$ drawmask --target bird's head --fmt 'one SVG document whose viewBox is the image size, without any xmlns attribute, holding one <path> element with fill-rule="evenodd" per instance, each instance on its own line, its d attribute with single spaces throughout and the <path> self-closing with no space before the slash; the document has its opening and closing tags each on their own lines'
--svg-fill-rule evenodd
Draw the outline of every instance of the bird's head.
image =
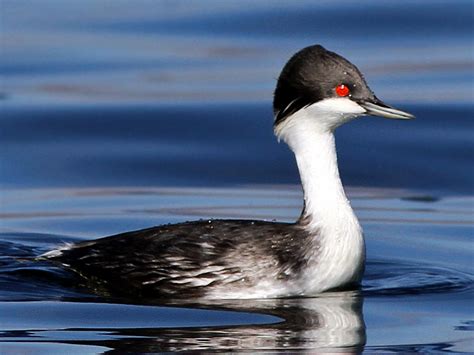
<svg viewBox="0 0 474 355">
<path fill-rule="evenodd" d="M 356 117 L 363 115 L 369 115 L 395 119 L 408 119 L 415 118 L 412 114 L 396 109 L 379 100 L 368 86 L 362 74 L 357 67 L 341 56 L 318 45 L 314 45 L 303 49 L 295 54 L 285 65 L 279 77 L 275 91 L 273 105 L 275 120 L 273 125 L 278 136 L 284 136 L 285 129 L 292 126 L 303 120 L 311 120 L 311 124 L 323 130 L 333 130 L 342 124 Z"/>
</svg>

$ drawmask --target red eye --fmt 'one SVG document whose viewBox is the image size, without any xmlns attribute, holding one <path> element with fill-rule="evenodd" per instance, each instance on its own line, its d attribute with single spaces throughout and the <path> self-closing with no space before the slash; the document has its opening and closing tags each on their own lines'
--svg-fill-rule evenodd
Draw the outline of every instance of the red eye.
<svg viewBox="0 0 474 355">
<path fill-rule="evenodd" d="M 337 86 L 335 90 L 337 95 L 341 97 L 345 97 L 349 95 L 350 94 L 350 90 L 349 87 L 343 84 L 341 84 Z"/>
</svg>

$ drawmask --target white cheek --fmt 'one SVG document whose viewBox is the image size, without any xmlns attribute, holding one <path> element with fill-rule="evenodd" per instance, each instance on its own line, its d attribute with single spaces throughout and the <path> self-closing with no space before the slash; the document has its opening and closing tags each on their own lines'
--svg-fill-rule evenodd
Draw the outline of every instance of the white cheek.
<svg viewBox="0 0 474 355">
<path fill-rule="evenodd" d="M 319 124 L 325 127 L 329 130 L 333 130 L 345 123 L 366 112 L 364 108 L 348 98 L 331 98 L 329 99 L 325 99 L 307 107 L 306 110 L 307 115 L 312 116 L 319 122 Z"/>
<path fill-rule="evenodd" d="M 304 132 L 308 130 L 316 132 L 323 132 L 332 131 L 341 125 L 357 117 L 366 113 L 365 109 L 356 103 L 347 98 L 331 98 L 323 100 L 301 109 L 290 116 L 275 127 L 275 132 L 278 138 L 283 140 L 290 145 L 299 139 L 300 131 Z"/>
<path fill-rule="evenodd" d="M 308 107 L 308 110 L 312 111 L 313 109 L 319 113 L 323 112 L 332 113 L 337 113 L 343 115 L 347 115 L 351 117 L 363 114 L 367 111 L 355 102 L 347 98 L 329 98 L 318 102 Z"/>
</svg>

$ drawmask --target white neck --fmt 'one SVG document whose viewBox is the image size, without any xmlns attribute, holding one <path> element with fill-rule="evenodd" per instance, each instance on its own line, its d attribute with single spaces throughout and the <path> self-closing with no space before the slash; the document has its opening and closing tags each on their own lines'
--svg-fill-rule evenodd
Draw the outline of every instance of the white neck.
<svg viewBox="0 0 474 355">
<path fill-rule="evenodd" d="M 304 192 L 305 208 L 299 222 L 301 226 L 311 233 L 313 237 L 313 244 L 308 251 L 309 265 L 314 266 L 309 268 L 306 275 L 302 278 L 305 292 L 320 292 L 353 282 L 359 282 L 362 276 L 364 266 L 365 252 L 364 242 L 361 228 L 346 196 L 342 185 L 338 170 L 335 140 L 333 132 L 336 127 L 356 116 L 355 112 L 345 113 L 340 112 L 341 104 L 337 102 L 338 111 L 327 109 L 327 102 L 322 102 L 308 107 L 298 111 L 276 127 L 276 134 L 288 144 L 295 154 Z M 324 264 L 324 268 L 318 267 Z"/>
<path fill-rule="evenodd" d="M 344 191 L 339 174 L 335 144 L 335 139 L 332 132 L 314 132 L 304 130 L 298 133 L 298 143 L 292 146 L 295 155 L 303 187 L 305 208 L 301 217 L 319 223 L 326 223 L 336 222 L 334 220 L 341 208 L 346 212 L 350 206 L 346 197 Z"/>
<path fill-rule="evenodd" d="M 327 107 L 329 103 L 323 102 L 298 111 L 279 126 L 276 131 L 278 137 L 284 140 L 294 152 L 301 178 L 304 194 L 305 208 L 301 217 L 303 222 L 310 222 L 310 227 L 329 229 L 334 233 L 334 228 L 339 229 L 349 217 L 352 222 L 355 217 L 345 194 L 339 174 L 335 144 L 334 129 L 338 126 L 354 117 L 355 113 L 342 114 L 338 112 L 333 112 Z M 339 110 L 342 102 L 337 102 Z"/>
</svg>

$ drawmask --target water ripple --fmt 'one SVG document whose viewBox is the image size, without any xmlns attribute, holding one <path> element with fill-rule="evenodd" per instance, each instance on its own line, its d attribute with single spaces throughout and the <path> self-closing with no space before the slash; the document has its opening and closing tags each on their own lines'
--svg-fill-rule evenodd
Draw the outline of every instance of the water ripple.
<svg viewBox="0 0 474 355">
<path fill-rule="evenodd" d="M 420 265 L 412 263 L 384 261 L 368 261 L 363 286 L 364 295 L 369 297 L 380 296 L 416 295 L 423 294 L 443 293 L 467 291 L 473 288 L 473 277 L 468 274 L 446 268 L 437 267 L 429 265 Z"/>
</svg>

